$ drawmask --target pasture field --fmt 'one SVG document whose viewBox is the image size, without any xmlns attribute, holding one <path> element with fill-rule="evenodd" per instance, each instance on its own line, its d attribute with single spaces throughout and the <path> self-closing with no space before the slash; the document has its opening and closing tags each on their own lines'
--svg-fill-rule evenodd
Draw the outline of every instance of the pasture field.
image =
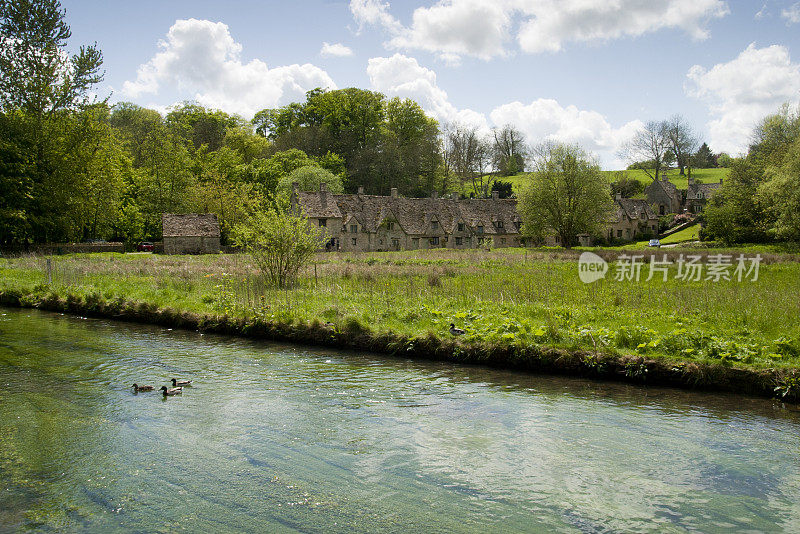
<svg viewBox="0 0 800 534">
<path fill-rule="evenodd" d="M 648 265 L 642 268 L 640 280 L 616 279 L 618 255 L 634 252 L 623 249 L 594 249 L 610 262 L 606 278 L 586 285 L 578 276 L 578 251 L 531 249 L 475 250 L 430 250 L 377 253 L 320 253 L 291 290 L 266 286 L 246 255 L 167 256 L 146 254 L 93 254 L 50 257 L 52 268 L 48 284 L 46 257 L 32 256 L 0 259 L 0 295 L 14 293 L 30 300 L 52 298 L 136 302 L 189 313 L 243 318 L 285 324 L 327 324 L 331 328 L 354 327 L 379 336 L 387 333 L 413 338 L 434 337 L 451 340 L 450 322 L 467 331 L 457 341 L 465 345 L 499 345 L 540 346 L 754 368 L 800 368 L 800 255 L 759 249 L 661 249 L 634 253 L 669 262 L 666 282 L 660 271 L 648 281 Z M 740 281 L 705 279 L 690 281 L 677 277 L 679 255 L 701 255 L 703 264 L 719 253 L 730 254 L 735 267 L 737 254 L 761 255 L 757 280 L 751 274 Z"/>
</svg>

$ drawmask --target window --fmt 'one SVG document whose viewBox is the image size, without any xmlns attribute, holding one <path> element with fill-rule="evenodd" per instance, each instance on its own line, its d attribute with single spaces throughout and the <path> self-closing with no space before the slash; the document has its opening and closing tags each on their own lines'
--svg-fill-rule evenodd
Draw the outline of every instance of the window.
<svg viewBox="0 0 800 534">
<path fill-rule="evenodd" d="M 463 238 L 461 237 L 455 237 L 455 243 L 458 247 L 459 246 L 463 244 Z"/>
<path fill-rule="evenodd" d="M 523 224 L 519 221 L 518 221 L 514 223 L 516 229 L 518 232 L 521 228 L 521 224 Z"/>
<path fill-rule="evenodd" d="M 413 249 L 417 249 L 419 246 L 419 238 L 412 238 L 412 247 Z"/>
<path fill-rule="evenodd" d="M 504 224 L 503 221 L 495 221 L 494 224 L 495 228 L 499 229 L 503 229 L 504 228 Z"/>
<path fill-rule="evenodd" d="M 617 237 L 620 238 L 622 237 L 622 231 L 623 230 L 619 229 L 617 231 Z"/>
<path fill-rule="evenodd" d="M 383 245 L 383 241 L 381 238 L 379 241 L 379 245 Z"/>
<path fill-rule="evenodd" d="M 652 225 L 652 230 L 654 233 L 657 232 L 657 227 L 656 225 Z"/>
<path fill-rule="evenodd" d="M 665 215 L 665 207 L 664 205 L 660 205 L 659 208 L 659 215 Z"/>
<path fill-rule="evenodd" d="M 319 222 L 319 227 L 326 227 L 327 225 L 327 220 L 323 218 L 321 218 L 317 221 Z"/>
<path fill-rule="evenodd" d="M 397 238 L 393 238 L 392 241 L 392 247 L 395 249 L 399 249 L 400 247 L 400 240 Z"/>
<path fill-rule="evenodd" d="M 642 211 L 640 215 L 640 218 L 643 220 L 645 220 L 647 216 L 646 217 L 646 212 Z"/>
<path fill-rule="evenodd" d="M 478 225 L 480 226 L 477 226 L 477 233 L 481 234 L 484 233 L 484 227 L 482 225 Z"/>
<path fill-rule="evenodd" d="M 350 227 L 350 232 L 353 233 L 357 233 L 358 231 L 358 225 L 356 224 L 351 224 Z"/>
<path fill-rule="evenodd" d="M 352 238 L 351 241 L 352 245 L 355 246 L 357 245 L 357 238 Z"/>
<path fill-rule="evenodd" d="M 433 230 L 437 230 L 439 226 L 439 225 L 438 221 L 432 221 L 431 224 L 431 229 Z"/>
<path fill-rule="evenodd" d="M 394 230 L 394 223 L 392 222 L 388 222 L 387 225 L 387 229 L 390 230 Z"/>
<path fill-rule="evenodd" d="M 463 232 L 465 229 L 465 224 L 463 223 L 458 223 L 457 228 L 457 229 L 459 232 Z"/>
<path fill-rule="evenodd" d="M 430 245 L 435 246 L 439 245 L 439 237 L 434 237 L 430 238 Z"/>
</svg>

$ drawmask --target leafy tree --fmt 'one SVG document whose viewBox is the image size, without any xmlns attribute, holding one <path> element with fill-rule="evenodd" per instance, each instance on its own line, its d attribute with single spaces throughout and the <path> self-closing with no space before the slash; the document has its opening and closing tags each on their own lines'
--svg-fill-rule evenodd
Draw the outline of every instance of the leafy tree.
<svg viewBox="0 0 800 534">
<path fill-rule="evenodd" d="M 611 193 L 613 197 L 619 194 L 624 198 L 631 198 L 643 192 L 644 188 L 643 184 L 638 180 L 628 177 L 627 173 L 618 170 L 615 174 L 615 181 L 611 183 Z"/>
<path fill-rule="evenodd" d="M 264 277 L 269 281 L 279 287 L 291 286 L 296 280 L 300 269 L 306 265 L 322 243 L 322 234 L 319 229 L 309 223 L 307 218 L 290 210 L 285 200 L 281 200 L 269 209 L 256 211 L 246 222 L 235 227 L 233 240 L 250 255 Z"/>
<path fill-rule="evenodd" d="M 691 127 L 682 116 L 677 114 L 665 121 L 664 126 L 669 145 L 669 149 L 680 171 L 680 175 L 685 175 L 684 169 L 692 164 L 692 157 L 696 149 L 698 142 L 697 136 Z"/>
<path fill-rule="evenodd" d="M 335 194 L 340 194 L 344 192 L 341 178 L 327 170 L 315 165 L 309 165 L 297 169 L 281 178 L 278 185 L 278 194 L 291 194 L 292 183 L 298 183 L 298 186 L 301 191 L 318 191 L 321 183 L 326 183 L 329 192 Z"/>
<path fill-rule="evenodd" d="M 733 159 L 731 156 L 724 152 L 721 152 L 716 158 L 716 163 L 717 167 L 724 168 L 730 168 L 733 161 Z"/>
<path fill-rule="evenodd" d="M 693 158 L 694 162 L 694 167 L 699 168 L 712 168 L 716 166 L 715 157 L 706 143 L 704 142 L 697 151 Z"/>
<path fill-rule="evenodd" d="M 759 242 L 767 239 L 763 206 L 756 200 L 756 194 L 763 179 L 761 170 L 748 159 L 734 160 L 728 179 L 711 199 L 704 211 L 705 225 L 704 236 L 729 244 L 744 242 Z"/>
<path fill-rule="evenodd" d="M 508 198 L 512 198 L 514 195 L 512 182 L 496 180 L 492 185 L 492 191 L 498 191 L 498 197 L 502 199 Z"/>
<path fill-rule="evenodd" d="M 592 160 L 586 152 L 578 146 L 549 143 L 534 149 L 534 172 L 529 186 L 523 189 L 518 205 L 526 235 L 535 239 L 541 239 L 551 232 L 557 234 L 565 247 L 569 247 L 576 242 L 578 234 L 587 233 L 596 235 L 602 232 L 602 223 L 613 205 L 608 193 L 609 184 L 596 161 Z"/>
<path fill-rule="evenodd" d="M 166 124 L 172 128 L 184 139 L 190 143 L 190 148 L 195 150 L 204 145 L 211 151 L 217 150 L 223 146 L 228 129 L 232 129 L 243 126 L 243 122 L 240 118 L 232 116 L 219 110 L 211 110 L 191 102 L 186 102 L 171 110 L 166 117 Z"/>
<path fill-rule="evenodd" d="M 516 174 L 525 170 L 525 161 L 528 151 L 524 134 L 512 125 L 508 124 L 499 129 L 495 128 L 493 131 L 493 142 L 492 146 L 494 167 L 502 176 L 511 176 Z"/>
</svg>

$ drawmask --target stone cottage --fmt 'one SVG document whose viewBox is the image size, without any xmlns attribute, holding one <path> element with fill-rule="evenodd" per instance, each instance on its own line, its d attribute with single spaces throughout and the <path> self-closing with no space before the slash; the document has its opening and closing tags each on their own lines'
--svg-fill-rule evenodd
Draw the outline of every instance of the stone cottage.
<svg viewBox="0 0 800 534">
<path fill-rule="evenodd" d="M 632 240 L 642 235 L 658 235 L 659 217 L 650 206 L 647 200 L 622 198 L 617 195 L 611 217 L 608 221 L 606 238 L 610 241 L 619 240 Z"/>
<path fill-rule="evenodd" d="M 454 197 L 439 198 L 435 191 L 429 198 L 406 198 L 399 195 L 396 188 L 392 188 L 389 196 L 365 195 L 362 188 L 355 194 L 331 194 L 323 182 L 319 191 L 309 192 L 300 191 L 294 183 L 291 200 L 293 206 L 298 206 L 309 219 L 310 223 L 323 229 L 326 237 L 325 250 L 358 251 L 377 251 L 443 248 L 473 248 L 485 245 L 491 239 L 494 247 L 521 246 L 521 221 L 517 213 L 515 199 L 499 199 L 495 191 L 492 198 L 480 199 L 458 199 Z"/>
<path fill-rule="evenodd" d="M 681 213 L 683 209 L 683 194 L 678 190 L 676 185 L 670 182 L 666 174 L 663 174 L 661 180 L 654 181 L 645 187 L 645 193 L 648 201 L 654 208 L 659 216 L 671 213 Z"/>
<path fill-rule="evenodd" d="M 721 178 L 719 183 L 712 183 L 706 184 L 696 183 L 694 179 L 690 177 L 688 179 L 688 187 L 686 197 L 686 209 L 691 213 L 700 213 L 703 209 L 708 201 L 724 183 Z"/>
<path fill-rule="evenodd" d="M 193 254 L 216 253 L 220 252 L 220 229 L 216 214 L 162 214 L 162 231 L 165 254 Z"/>
</svg>

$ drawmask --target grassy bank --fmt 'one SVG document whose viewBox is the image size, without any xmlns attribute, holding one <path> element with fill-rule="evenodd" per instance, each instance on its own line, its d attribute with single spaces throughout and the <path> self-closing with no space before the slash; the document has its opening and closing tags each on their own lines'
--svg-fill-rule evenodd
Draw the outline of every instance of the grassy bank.
<svg viewBox="0 0 800 534">
<path fill-rule="evenodd" d="M 47 283 L 45 258 L 27 257 L 0 260 L 0 287 L 5 303 L 91 312 L 137 320 L 164 320 L 180 326 L 211 328 L 296 341 L 309 341 L 413 355 L 653 382 L 720 386 L 746 370 L 761 384 L 739 388 L 761 393 L 776 388 L 790 397 L 797 395 L 797 370 L 800 366 L 800 297 L 797 292 L 800 270 L 796 255 L 767 254 L 757 281 L 725 282 L 675 280 L 675 266 L 665 283 L 660 276 L 641 282 L 613 280 L 613 263 L 607 279 L 584 285 L 578 278 L 575 251 L 534 252 L 516 249 L 500 251 L 427 251 L 363 254 L 322 254 L 291 291 L 265 287 L 244 255 L 186 257 L 143 255 L 76 255 L 52 258 L 52 283 Z M 452 321 L 467 331 L 466 335 L 454 341 L 447 330 Z M 676 259 L 681 250 L 656 251 Z M 616 252 L 606 251 L 611 261 Z"/>
</svg>

